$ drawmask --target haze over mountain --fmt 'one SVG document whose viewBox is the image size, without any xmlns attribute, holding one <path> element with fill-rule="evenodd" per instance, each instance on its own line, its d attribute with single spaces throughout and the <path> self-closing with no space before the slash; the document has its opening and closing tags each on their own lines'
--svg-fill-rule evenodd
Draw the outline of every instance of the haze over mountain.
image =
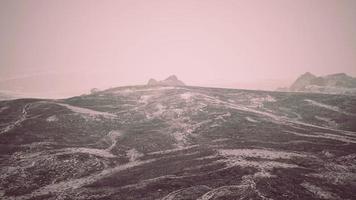
<svg viewBox="0 0 356 200">
<path fill-rule="evenodd" d="M 174 73 L 188 85 L 274 90 L 277 86 L 290 85 L 297 75 L 309 71 L 319 74 L 332 74 L 341 71 L 356 77 L 355 41 L 356 25 L 356 1 L 348 0 L 297 0 L 274 0 L 268 1 L 246 0 L 237 1 L 231 0 L 218 1 L 214 0 L 174 1 L 157 0 L 153 1 L 126 0 L 108 1 L 93 1 L 79 0 L 75 1 L 9 0 L 1 0 L 0 8 L 0 90 L 8 90 L 40 97 L 68 97 L 82 94 L 95 87 L 102 89 L 119 86 L 132 85 L 144 85 L 151 76 L 161 80 Z"/>
</svg>

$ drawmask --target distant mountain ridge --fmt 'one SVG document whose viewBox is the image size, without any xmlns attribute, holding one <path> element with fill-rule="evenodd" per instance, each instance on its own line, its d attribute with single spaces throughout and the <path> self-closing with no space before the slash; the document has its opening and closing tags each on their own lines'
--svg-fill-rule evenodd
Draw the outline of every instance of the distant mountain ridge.
<svg viewBox="0 0 356 200">
<path fill-rule="evenodd" d="M 151 78 L 148 82 L 147 85 L 156 85 L 173 86 L 185 86 L 185 83 L 178 79 L 176 75 L 172 75 L 170 76 L 164 80 L 158 81 L 154 79 Z"/>
<path fill-rule="evenodd" d="M 296 79 L 296 81 L 288 88 L 283 88 L 277 89 L 281 91 L 302 92 L 327 93 L 330 94 L 341 94 L 356 95 L 356 78 L 350 76 L 344 73 L 340 73 L 332 74 L 324 76 L 317 76 L 309 72 L 306 72 Z"/>
</svg>

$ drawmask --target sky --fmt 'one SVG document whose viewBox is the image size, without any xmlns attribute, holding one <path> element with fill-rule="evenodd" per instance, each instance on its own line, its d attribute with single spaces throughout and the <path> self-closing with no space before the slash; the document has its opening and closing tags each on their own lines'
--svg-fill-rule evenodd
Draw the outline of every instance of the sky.
<svg viewBox="0 0 356 200">
<path fill-rule="evenodd" d="M 4 90 L 51 97 L 77 95 L 87 92 L 93 87 L 104 88 L 119 86 L 145 84 L 149 78 L 164 79 L 173 73 L 188 85 L 272 90 L 281 86 L 288 86 L 300 75 L 308 71 L 317 75 L 323 75 L 343 72 L 356 77 L 356 0 L 191 0 L 50 0 L 0 0 L 0 90 Z"/>
</svg>

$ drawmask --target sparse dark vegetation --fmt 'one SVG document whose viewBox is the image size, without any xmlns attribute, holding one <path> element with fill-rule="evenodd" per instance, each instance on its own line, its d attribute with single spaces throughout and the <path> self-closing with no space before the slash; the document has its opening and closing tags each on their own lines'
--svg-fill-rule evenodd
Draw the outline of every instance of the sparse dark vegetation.
<svg viewBox="0 0 356 200">
<path fill-rule="evenodd" d="M 356 96 L 297 93 L 288 93 L 193 87 L 135 86 L 110 89 L 68 99 L 54 100 L 25 99 L 9 101 L 0 101 L 0 198 L 7 199 L 123 199 L 202 199 L 351 199 L 355 199 L 356 181 Z"/>
</svg>

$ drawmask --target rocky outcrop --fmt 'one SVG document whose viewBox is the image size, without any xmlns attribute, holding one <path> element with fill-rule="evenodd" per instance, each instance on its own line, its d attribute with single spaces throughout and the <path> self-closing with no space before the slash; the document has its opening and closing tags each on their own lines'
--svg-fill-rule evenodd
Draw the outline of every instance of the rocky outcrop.
<svg viewBox="0 0 356 200">
<path fill-rule="evenodd" d="M 297 78 L 297 79 L 289 88 L 277 89 L 280 91 L 303 92 L 323 93 L 334 94 L 341 94 L 356 95 L 356 78 L 349 76 L 344 73 L 340 73 L 323 76 L 318 76 L 320 77 L 314 75 L 308 72 Z"/>
<path fill-rule="evenodd" d="M 297 79 L 291 86 L 290 89 L 292 91 L 298 91 L 303 90 L 307 85 L 311 85 L 309 84 L 311 83 L 313 79 L 317 78 L 317 77 L 309 72 L 306 72 L 306 73 L 302 75 L 298 78 Z"/>
<path fill-rule="evenodd" d="M 174 75 L 172 75 L 170 76 L 164 80 L 158 81 L 154 79 L 150 79 L 147 84 L 148 85 L 156 85 L 173 86 L 185 86 L 185 84 Z"/>
<path fill-rule="evenodd" d="M 148 85 L 157 85 L 158 83 L 158 81 L 154 79 L 150 79 L 148 82 Z"/>
</svg>

